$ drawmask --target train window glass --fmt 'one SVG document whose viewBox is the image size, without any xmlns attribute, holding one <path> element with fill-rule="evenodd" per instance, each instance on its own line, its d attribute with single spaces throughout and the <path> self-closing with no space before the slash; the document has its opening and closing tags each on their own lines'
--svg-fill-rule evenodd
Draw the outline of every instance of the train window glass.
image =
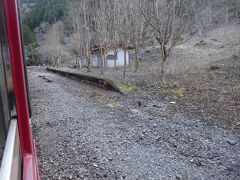
<svg viewBox="0 0 240 180">
<path fill-rule="evenodd" d="M 0 69 L 1 73 L 0 76 L 0 102 L 2 115 L 1 120 L 4 125 L 5 131 L 7 131 L 10 120 L 9 102 L 8 99 L 7 87 L 6 76 L 5 71 L 3 58 L 2 53 L 1 42 L 0 44 L 0 53 L 1 51 L 0 58 Z"/>
<path fill-rule="evenodd" d="M 6 93 L 6 89 L 4 88 L 5 84 L 3 65 L 2 57 L 0 55 L 0 74 L 1 72 L 0 77 L 0 160 L 1 162 L 1 158 L 3 153 L 5 143 L 6 135 L 6 129 L 5 120 L 4 122 L 5 117 L 3 112 L 6 111 L 6 106 L 4 106 L 4 97 L 2 97 L 3 92 L 5 91 L 5 95 Z M 1 53 L 1 49 L 0 51 Z"/>
<path fill-rule="evenodd" d="M 9 111 L 11 117 L 16 115 L 15 106 L 15 100 L 14 96 L 13 85 L 12 76 L 10 59 L 9 52 L 8 41 L 7 37 L 6 26 L 4 22 L 5 19 L 4 14 L 4 10 L 5 9 L 1 10 L 1 31 L 0 29 L 1 36 L 2 54 L 3 58 L 4 66 L 5 71 L 6 83 L 8 98 L 8 103 L 10 111 L 10 113 Z"/>
<path fill-rule="evenodd" d="M 10 119 L 8 111 L 8 106 L 4 105 L 7 103 L 8 105 L 7 96 L 6 83 L 5 79 L 4 64 L 3 66 L 2 51 L 0 47 L 0 162 L 3 153 L 5 142 L 5 141 L 7 134 L 7 125 L 5 120 L 7 119 L 8 120 Z M 0 46 L 1 48 L 1 43 Z"/>
<path fill-rule="evenodd" d="M 0 0 L 0 160 L 2 156 L 2 152 L 4 148 L 5 142 L 7 136 L 8 128 L 10 123 L 11 117 L 15 115 L 16 114 L 15 107 L 15 99 L 14 97 L 13 86 L 11 68 L 9 53 L 8 41 L 7 36 L 5 21 L 4 1 Z"/>
</svg>

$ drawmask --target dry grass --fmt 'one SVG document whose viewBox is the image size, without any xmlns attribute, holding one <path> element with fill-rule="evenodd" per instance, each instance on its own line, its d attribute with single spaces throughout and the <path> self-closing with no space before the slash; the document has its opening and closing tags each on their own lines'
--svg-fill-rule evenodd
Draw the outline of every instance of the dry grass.
<svg viewBox="0 0 240 180">
<path fill-rule="evenodd" d="M 194 73 L 185 74 L 184 76 L 176 75 L 175 77 L 182 86 L 186 87 L 186 95 L 180 99 L 180 103 L 179 110 L 183 112 L 187 111 L 190 116 L 196 115 L 201 117 L 209 121 L 215 121 L 222 122 L 229 127 L 235 128 L 240 124 L 240 119 L 238 113 L 240 110 L 240 57 L 232 58 L 225 59 L 215 63 L 214 67 L 219 67 L 217 68 L 212 68 L 213 66 L 209 68 L 204 68 L 201 70 Z"/>
<path fill-rule="evenodd" d="M 165 98 L 165 97 L 179 101 L 176 109 L 190 118 L 200 117 L 209 122 L 221 122 L 225 125 L 233 128 L 237 127 L 240 122 L 238 114 L 240 111 L 240 77 L 239 73 L 240 65 L 240 56 L 232 56 L 240 53 L 240 33 L 239 31 L 240 25 L 233 25 L 218 28 L 208 33 L 208 37 L 201 42 L 197 36 L 190 41 L 175 48 L 168 60 L 166 67 L 166 80 L 169 84 L 162 84 L 160 80 L 159 69 L 161 61 L 160 55 L 160 51 L 158 47 L 150 48 L 146 48 L 141 54 L 141 59 L 139 72 L 135 73 L 133 65 L 128 67 L 126 80 L 122 80 L 123 68 L 117 70 L 109 69 L 105 72 L 105 76 L 113 78 L 119 82 L 121 87 L 130 93 L 140 89 L 150 94 L 152 99 Z M 100 74 L 100 69 L 93 69 L 92 73 L 96 74 Z"/>
</svg>

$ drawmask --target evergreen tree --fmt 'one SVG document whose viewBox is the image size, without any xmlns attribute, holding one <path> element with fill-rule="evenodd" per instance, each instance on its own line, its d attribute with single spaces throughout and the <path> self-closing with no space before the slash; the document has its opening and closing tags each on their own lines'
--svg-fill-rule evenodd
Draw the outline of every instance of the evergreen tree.
<svg viewBox="0 0 240 180">
<path fill-rule="evenodd" d="M 28 25 L 31 29 L 32 30 L 39 26 L 41 23 L 42 22 L 47 22 L 51 24 L 52 24 L 56 22 L 63 17 L 66 9 L 66 0 L 37 0 L 35 5 L 32 10 L 25 18 L 25 20 Z"/>
<path fill-rule="evenodd" d="M 37 45 L 37 42 L 36 37 L 34 33 L 27 24 L 24 24 L 23 26 L 23 30 L 24 44 L 25 46 L 32 45 L 34 47 L 38 46 Z"/>
</svg>

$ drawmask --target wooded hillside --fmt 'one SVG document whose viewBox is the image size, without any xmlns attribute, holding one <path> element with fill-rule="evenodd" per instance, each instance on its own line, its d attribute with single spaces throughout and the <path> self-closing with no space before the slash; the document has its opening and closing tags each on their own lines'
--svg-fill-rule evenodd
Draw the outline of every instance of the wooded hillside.
<svg viewBox="0 0 240 180">
<path fill-rule="evenodd" d="M 237 0 L 211 0 L 156 0 L 152 1 L 144 0 L 125 0 L 121 1 L 115 0 L 108 0 L 104 1 L 98 0 L 71 0 L 67 1 L 63 0 L 37 0 L 33 1 L 22 1 L 29 3 L 34 1 L 35 5 L 30 13 L 24 18 L 24 26 L 27 30 L 32 31 L 44 23 L 52 24 L 61 22 L 61 28 L 55 28 L 55 31 L 63 31 L 54 33 L 64 35 L 54 44 L 48 43 L 46 50 L 55 49 L 48 46 L 64 46 L 66 37 L 71 47 L 67 52 L 75 56 L 76 62 L 76 66 L 80 67 L 85 64 L 90 72 L 92 61 L 91 53 L 93 49 L 97 47 L 101 49 L 102 59 L 102 75 L 107 68 L 105 56 L 107 51 L 111 49 L 116 49 L 120 46 L 126 50 L 130 47 L 134 48 L 135 65 L 135 73 L 139 68 L 139 52 L 144 48 L 151 46 L 157 42 L 161 49 L 161 57 L 159 71 L 162 75 L 163 82 L 164 78 L 165 65 L 170 54 L 176 46 L 183 43 L 196 34 L 203 40 L 208 30 L 222 24 L 226 24 L 234 22 L 240 22 L 240 2 Z M 50 52 L 47 54 L 52 54 L 52 63 L 57 62 L 61 63 L 61 54 L 56 56 L 56 52 Z M 126 70 L 125 64 L 124 69 L 124 75 Z M 29 37 L 25 39 L 35 39 Z M 115 63 L 115 69 L 117 68 Z"/>
</svg>

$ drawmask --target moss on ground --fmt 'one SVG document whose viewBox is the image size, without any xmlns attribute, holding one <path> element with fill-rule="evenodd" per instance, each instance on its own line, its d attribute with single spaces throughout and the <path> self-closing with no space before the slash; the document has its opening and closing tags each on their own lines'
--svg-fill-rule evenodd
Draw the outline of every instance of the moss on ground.
<svg viewBox="0 0 240 180">
<path fill-rule="evenodd" d="M 117 85 L 123 90 L 126 92 L 130 93 L 135 91 L 136 90 L 136 86 L 133 84 L 129 82 L 127 82 L 123 80 L 116 80 Z"/>
<path fill-rule="evenodd" d="M 185 89 L 181 87 L 180 87 L 176 89 L 175 92 L 177 97 L 183 97 L 185 94 Z"/>
<path fill-rule="evenodd" d="M 151 92 L 160 94 L 161 96 L 166 97 L 174 97 L 179 98 L 184 96 L 185 94 L 185 88 L 181 87 L 169 86 L 171 85 L 163 84 L 159 84 L 155 86 L 150 89 Z"/>
</svg>

